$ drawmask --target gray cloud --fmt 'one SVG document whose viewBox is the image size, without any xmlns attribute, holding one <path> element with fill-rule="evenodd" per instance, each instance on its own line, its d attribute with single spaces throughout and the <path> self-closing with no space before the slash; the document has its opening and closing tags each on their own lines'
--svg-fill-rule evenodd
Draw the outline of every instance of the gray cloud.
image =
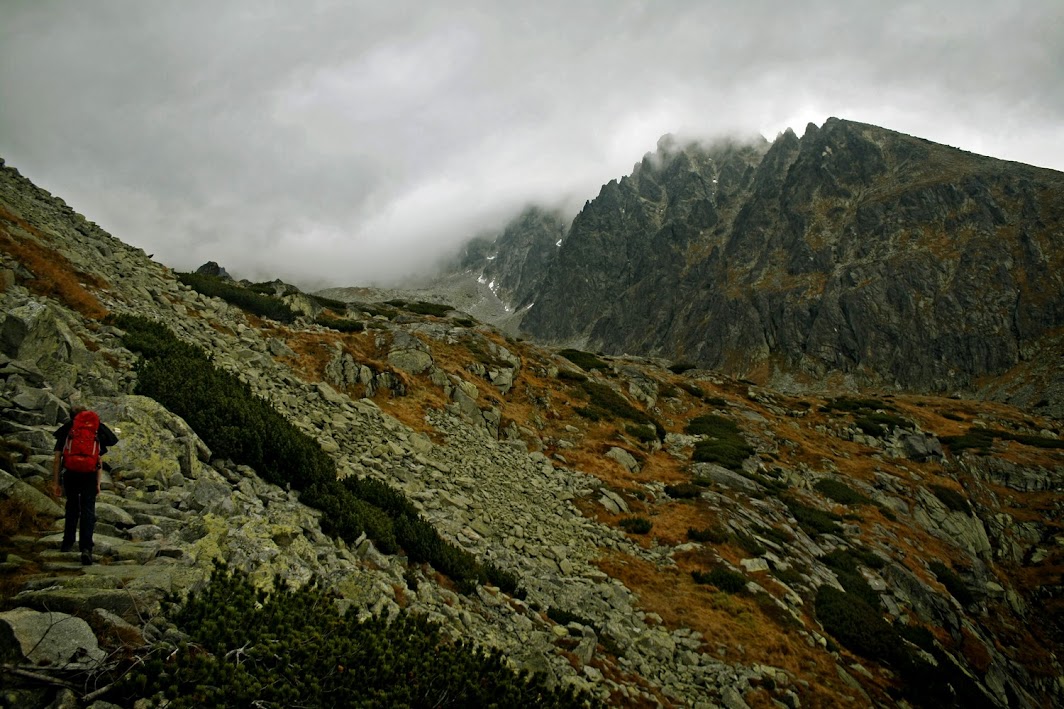
<svg viewBox="0 0 1064 709">
<path fill-rule="evenodd" d="M 481 228 L 496 226 L 528 201 L 581 204 L 610 179 L 625 174 L 666 131 L 704 138 L 725 133 L 775 133 L 839 115 L 996 156 L 1064 170 L 1064 5 L 1056 0 L 943 0 L 936 2 L 643 2 L 616 0 L 552 2 L 158 2 L 154 1 L 34 2 L 8 2 L 0 32 L 0 155 L 120 238 L 183 270 L 213 258 L 241 277 L 282 277 L 307 285 L 383 282 L 418 271 Z"/>
</svg>

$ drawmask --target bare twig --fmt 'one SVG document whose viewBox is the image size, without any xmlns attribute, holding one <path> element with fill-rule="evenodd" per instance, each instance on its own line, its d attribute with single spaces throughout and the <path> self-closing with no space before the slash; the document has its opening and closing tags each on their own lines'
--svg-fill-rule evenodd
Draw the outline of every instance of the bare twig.
<svg viewBox="0 0 1064 709">
<path fill-rule="evenodd" d="M 74 690 L 76 686 L 69 682 L 35 671 L 31 671 L 7 664 L 0 665 L 0 671 L 56 686 L 67 688 Z"/>
</svg>

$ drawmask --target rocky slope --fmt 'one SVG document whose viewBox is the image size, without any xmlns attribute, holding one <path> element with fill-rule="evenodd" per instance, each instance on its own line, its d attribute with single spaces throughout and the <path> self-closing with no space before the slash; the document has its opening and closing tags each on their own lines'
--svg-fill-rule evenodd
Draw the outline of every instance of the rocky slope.
<svg viewBox="0 0 1064 709">
<path fill-rule="evenodd" d="M 461 314 L 421 315 L 399 304 L 367 303 L 334 315 L 362 322 L 364 330 L 343 334 L 303 317 L 287 325 L 255 317 L 182 285 L 168 269 L 107 234 L 8 168 L 0 169 L 1 293 L 0 423 L 7 460 L 0 482 L 4 513 L 1 639 L 6 705 L 104 704 L 90 678 L 120 654 L 180 641 L 180 633 L 160 613 L 163 594 L 195 592 L 218 558 L 269 588 L 317 581 L 338 593 L 340 607 L 363 615 L 413 612 L 441 621 L 451 635 L 504 649 L 514 664 L 596 692 L 612 704 L 631 706 L 866 706 L 881 705 L 1048 706 L 1064 702 L 1060 579 L 1064 564 L 1064 464 L 1058 423 L 1001 404 L 927 396 L 886 396 L 863 400 L 789 396 L 710 370 L 671 371 L 662 361 L 558 353 L 508 337 Z M 198 344 L 335 457 L 342 475 L 374 476 L 401 489 L 448 540 L 517 574 L 528 596 L 520 601 L 488 586 L 463 596 L 430 567 L 379 553 L 367 538 L 349 546 L 323 536 L 318 512 L 300 503 L 298 494 L 261 481 L 253 470 L 216 457 L 182 419 L 132 391 L 137 375 L 120 331 L 103 322 L 108 313 L 135 313 L 162 322 L 185 340 Z M 57 551 L 59 509 L 46 492 L 52 432 L 76 389 L 120 432 L 100 505 L 99 564 L 82 569 Z M 937 664 L 942 686 L 914 682 L 895 650 L 858 650 L 838 619 L 866 606 L 896 647 Z M 755 177 L 756 152 L 737 149 L 719 179 L 737 190 Z M 56 645 L 38 643 L 44 628 L 77 628 Z M 709 415 L 731 423 L 714 434 L 697 426 Z M 717 463 L 692 460 L 700 449 L 723 455 Z M 842 607 L 827 604 L 831 588 L 843 599 Z"/>
<path fill-rule="evenodd" d="M 1064 413 L 1064 381 L 1059 369 L 1035 353 L 1054 346 L 1064 322 L 1064 174 L 983 157 L 872 126 L 830 118 L 821 129 L 811 124 L 801 139 L 788 130 L 771 145 L 703 147 L 664 142 L 626 177 L 610 183 L 580 212 L 521 327 L 537 339 L 594 349 L 682 359 L 782 386 L 808 385 L 828 378 L 847 387 L 862 384 L 914 391 L 972 391 L 1011 372 L 1040 385 L 1034 387 L 1015 382 L 992 391 L 1059 417 Z"/>
</svg>

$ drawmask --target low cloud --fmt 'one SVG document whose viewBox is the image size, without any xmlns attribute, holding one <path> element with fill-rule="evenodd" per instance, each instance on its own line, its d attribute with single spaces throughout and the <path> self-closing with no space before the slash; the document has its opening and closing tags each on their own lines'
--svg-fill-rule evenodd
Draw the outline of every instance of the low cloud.
<svg viewBox="0 0 1064 709">
<path fill-rule="evenodd" d="M 580 205 L 609 180 L 627 173 L 664 133 L 703 137 L 762 132 L 766 137 L 835 115 L 872 123 L 981 153 L 1064 169 L 1063 5 L 1057 1 L 939 3 L 733 2 L 450 3 L 438 7 L 421 3 L 104 2 L 13 4 L 0 31 L 0 156 L 123 240 L 182 270 L 215 259 L 239 277 L 284 279 L 312 285 L 383 284 L 421 271 L 483 228 L 494 228 L 528 202 Z"/>
</svg>

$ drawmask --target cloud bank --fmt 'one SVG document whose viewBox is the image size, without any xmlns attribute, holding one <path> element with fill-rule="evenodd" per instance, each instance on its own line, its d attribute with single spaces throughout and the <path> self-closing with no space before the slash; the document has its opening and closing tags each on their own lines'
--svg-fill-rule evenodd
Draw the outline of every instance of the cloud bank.
<svg viewBox="0 0 1064 709">
<path fill-rule="evenodd" d="M 282 278 L 306 286 L 384 284 L 420 272 L 482 229 L 498 227 L 529 201 L 577 208 L 608 180 L 622 176 L 667 132 L 699 137 L 777 132 L 840 115 L 993 156 L 1064 170 L 1064 4 L 1056 0 L 939 2 L 636 1 L 528 2 L 180 2 L 98 0 L 94 2 L 16 2 L 6 5 L 0 30 L 0 156 L 118 237 L 180 270 L 215 259 L 240 278 Z"/>
</svg>

